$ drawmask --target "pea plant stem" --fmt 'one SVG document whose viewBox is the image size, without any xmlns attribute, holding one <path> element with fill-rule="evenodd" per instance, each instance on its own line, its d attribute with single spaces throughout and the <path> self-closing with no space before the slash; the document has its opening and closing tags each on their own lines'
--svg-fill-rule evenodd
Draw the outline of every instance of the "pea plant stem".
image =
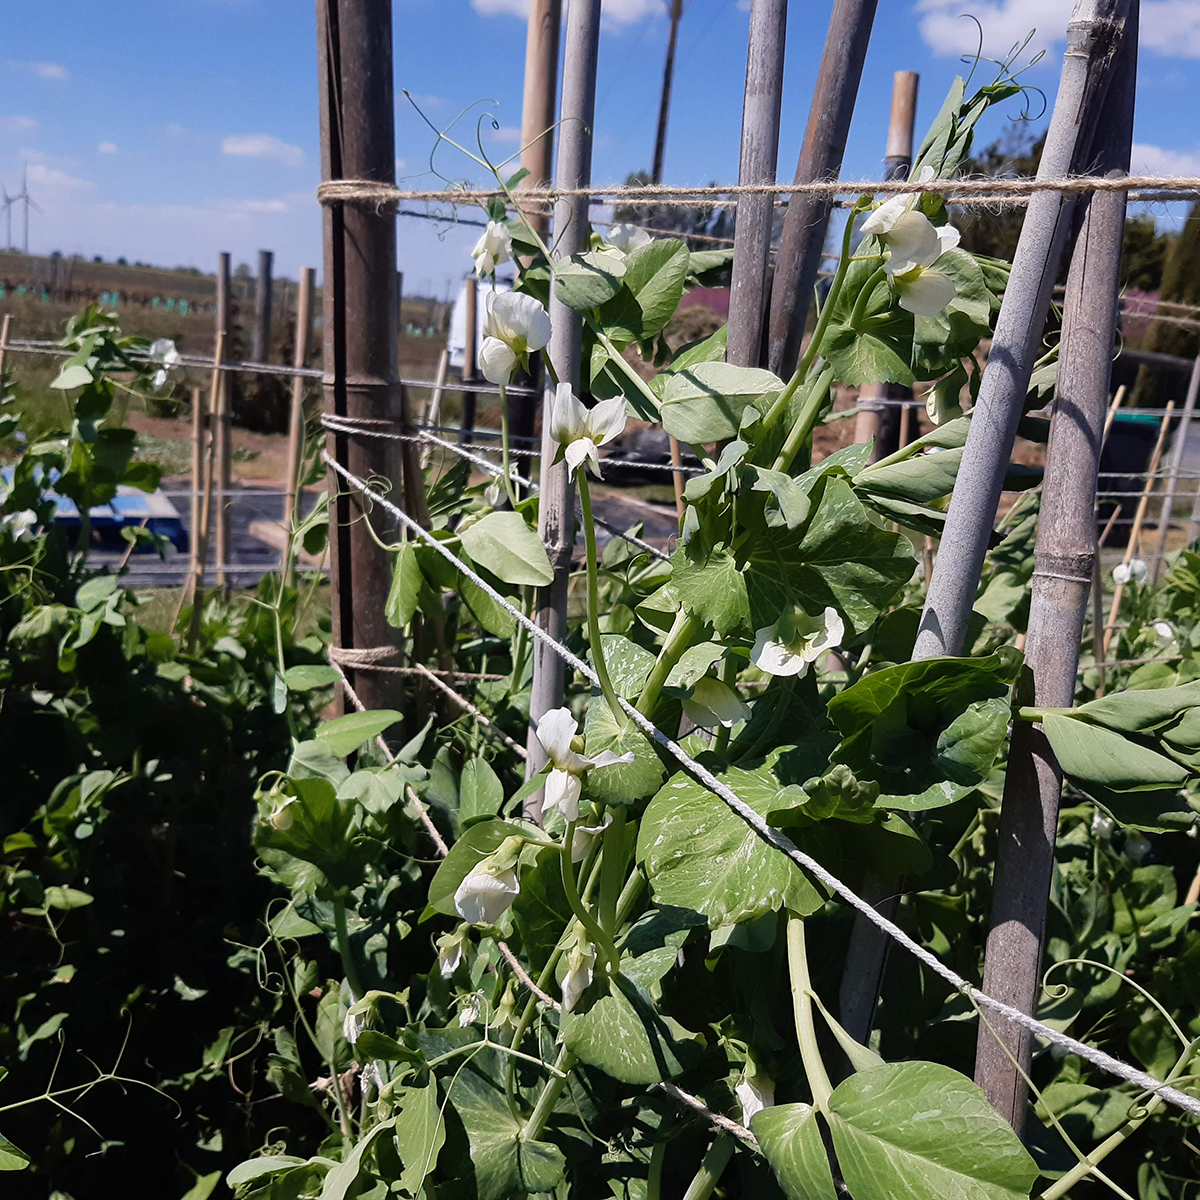
<svg viewBox="0 0 1200 1200">
<path fill-rule="evenodd" d="M 512 480 L 510 460 L 510 425 L 509 410 L 505 385 L 500 385 L 500 395 L 499 402 L 501 422 L 501 437 L 503 480 L 506 493 L 511 507 L 516 509 L 517 499 Z"/>
<path fill-rule="evenodd" d="M 684 1200 L 708 1200 L 715 1189 L 736 1148 L 735 1140 L 730 1134 L 720 1134 L 713 1142 L 706 1153 L 698 1170 L 684 1194 Z"/>
<path fill-rule="evenodd" d="M 341 958 L 347 981 L 355 1001 L 360 1000 L 365 994 L 349 942 L 345 894 L 340 893 L 334 897 L 334 918 L 337 949 Z"/>
<path fill-rule="evenodd" d="M 773 465 L 773 470 L 787 473 L 800 449 L 807 441 L 811 434 L 834 379 L 834 369 L 828 366 L 809 386 L 801 411 Z"/>
<path fill-rule="evenodd" d="M 561 871 L 565 894 L 572 911 L 599 952 L 605 959 L 610 973 L 616 973 L 619 957 L 612 940 L 580 897 L 571 857 L 571 852 L 576 822 L 568 821 L 561 850 Z"/>
<path fill-rule="evenodd" d="M 812 991 L 807 960 L 803 919 L 789 912 L 787 920 L 787 943 L 789 971 L 796 1029 L 801 1058 L 813 1097 L 814 1106 L 826 1113 L 833 1089 L 819 1050 L 813 1016 Z"/>
<path fill-rule="evenodd" d="M 598 919 L 601 926 L 610 937 L 615 937 L 618 928 L 617 921 L 618 898 L 623 886 L 626 856 L 626 809 L 620 805 L 614 805 L 608 809 L 611 819 L 603 835 L 601 875 Z"/>
<path fill-rule="evenodd" d="M 534 1110 L 520 1135 L 522 1141 L 535 1141 L 540 1137 L 567 1081 L 568 1074 L 575 1064 L 577 1057 L 563 1046 L 554 1067 L 555 1073 L 547 1082 L 535 1106 Z"/>
<path fill-rule="evenodd" d="M 589 487 L 585 472 L 582 468 L 578 473 L 577 479 L 585 538 L 587 569 L 587 619 L 591 653 L 604 698 L 615 720 L 622 729 L 628 724 L 629 719 L 620 705 L 609 675 L 603 649 L 599 624 L 598 565 L 594 522 Z"/>
<path fill-rule="evenodd" d="M 688 648 L 702 627 L 702 622 L 694 615 L 681 608 L 677 614 L 644 687 L 636 707 L 644 715 L 650 717 L 671 671 Z"/>
</svg>

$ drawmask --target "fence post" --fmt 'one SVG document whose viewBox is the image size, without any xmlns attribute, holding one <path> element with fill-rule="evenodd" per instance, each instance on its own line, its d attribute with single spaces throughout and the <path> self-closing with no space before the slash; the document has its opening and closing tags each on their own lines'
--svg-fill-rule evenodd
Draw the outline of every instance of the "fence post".
<svg viewBox="0 0 1200 1200">
<path fill-rule="evenodd" d="M 521 167 L 529 172 L 518 188 L 545 186 L 551 180 L 557 95 L 558 61 L 562 0 L 532 0 L 528 21 L 521 135 Z M 538 406 L 537 395 L 510 395 L 508 399 L 511 435 L 516 446 L 527 449 L 532 445 Z M 526 220 L 542 234 L 548 225 L 542 202 L 522 206 Z M 518 373 L 517 382 L 538 390 L 542 385 L 541 362 L 537 356 L 532 356 L 530 373 Z"/>
<path fill-rule="evenodd" d="M 231 435 L 231 394 L 235 384 L 229 373 L 220 370 L 219 365 L 214 367 L 216 402 L 209 415 L 214 451 L 216 481 L 215 510 L 215 552 L 217 567 L 216 578 L 219 586 L 228 587 L 232 577 L 226 570 L 231 558 L 229 502 L 232 458 Z M 216 364 L 228 358 L 232 329 L 230 254 L 222 251 L 219 256 L 216 299 Z"/>
<path fill-rule="evenodd" d="M 874 438 L 873 460 L 877 460 L 899 449 L 900 444 L 907 442 L 909 406 L 901 408 L 880 402 L 890 400 L 912 400 L 912 389 L 899 385 L 884 383 L 865 386 L 860 392 L 855 430 L 855 441 L 863 444 Z M 912 166 L 915 114 L 919 80 L 919 73 L 912 71 L 896 71 L 894 77 L 885 160 L 885 180 L 907 179 Z"/>
<path fill-rule="evenodd" d="M 1096 483 L 1118 312 L 1118 295 L 1126 200 L 1123 191 L 1091 194 L 1068 274 L 1058 374 L 1036 547 L 1025 655 L 1033 676 L 1033 705 L 1070 708 L 1074 698 L 1080 645 L 1094 571 Z M 1057 834 L 1062 773 L 1040 726 L 1018 721 L 1014 726 L 1002 805 L 983 987 L 985 993 L 1033 1015 L 1041 972 L 1042 946 Z M 1025 1123 L 1032 1038 L 1028 1031 L 992 1016 L 991 1026 L 980 1023 L 975 1076 L 991 1103 L 1020 1134 Z M 1129 171 L 1136 78 L 1138 4 L 1133 0 L 1117 45 L 1117 61 L 1103 111 L 1099 170 L 1120 175 Z"/>
<path fill-rule="evenodd" d="M 325 412 L 355 422 L 398 421 L 400 413 L 397 373 L 397 290 L 395 216 L 390 205 L 341 202 L 324 205 L 323 349 Z M 394 185 L 395 170 L 392 20 L 390 0 L 317 0 L 322 180 L 355 179 Z M 366 530 L 366 521 L 381 522 L 357 493 L 348 494 L 331 473 L 330 545 L 333 635 L 332 658 L 345 651 L 400 652 L 402 634 L 387 624 L 384 613 L 391 582 L 392 558 Z M 331 432 L 328 451 L 357 476 L 399 479 L 399 457 L 389 440 Z M 402 708 L 402 691 L 394 675 L 355 668 L 343 655 L 342 666 L 366 708 Z M 386 540 L 393 540 L 389 528 L 375 529 Z"/>
<path fill-rule="evenodd" d="M 477 393 L 469 386 L 477 381 L 478 316 L 478 280 L 472 273 L 465 281 L 464 310 L 465 314 L 465 328 L 462 375 L 462 407 L 458 442 L 464 445 L 472 443 L 476 420 L 477 402 Z"/>
<path fill-rule="evenodd" d="M 876 0 L 835 0 L 810 109 L 809 120 L 794 179 L 797 184 L 838 178 L 876 8 Z M 804 334 L 812 291 L 821 262 L 832 199 L 801 194 L 790 196 L 771 291 L 767 363 L 769 369 L 786 379 L 794 372 Z"/>
<path fill-rule="evenodd" d="M 752 0 L 744 97 L 739 174 L 740 185 L 775 184 L 777 170 L 787 13 L 787 0 Z M 775 196 L 740 196 L 735 230 L 726 361 L 741 366 L 758 366 L 761 360 L 769 262 Z"/>
<path fill-rule="evenodd" d="M 555 185 L 565 190 L 589 186 L 601 0 L 575 0 L 568 9 L 561 111 L 561 139 Z M 567 597 L 575 535 L 574 490 L 564 462 L 552 465 L 557 446 L 550 435 L 550 421 L 543 420 L 540 467 L 539 532 L 555 573 L 553 583 L 536 591 L 534 622 L 558 641 L 566 636 Z M 536 723 L 546 712 L 561 706 L 564 690 L 564 661 L 536 639 L 532 647 L 532 678 L 526 778 L 531 778 L 546 761 L 546 754 L 535 732 Z M 579 316 L 557 299 L 551 289 L 549 309 L 553 330 L 548 350 L 559 380 L 579 389 L 582 330 Z M 566 257 L 588 247 L 589 205 L 586 195 L 557 200 L 553 215 L 559 256 Z M 540 821 L 544 793 L 541 789 L 525 801 L 525 816 Z M 554 395 L 550 380 L 545 383 L 543 411 L 547 411 Z"/>
<path fill-rule="evenodd" d="M 1078 194 L 1044 191 L 1030 196 L 960 466 L 958 478 L 970 481 L 970 487 L 956 488 L 950 503 L 935 570 L 926 597 L 913 659 L 960 654 L 1035 358 L 1040 348 L 1051 292 L 1078 201 Z M 1057 179 L 1089 167 L 1099 116 L 1112 74 L 1113 60 L 1133 0 L 1077 0 L 1068 28 L 1068 42 L 1059 89 L 1038 170 L 1038 179 Z"/>
<path fill-rule="evenodd" d="M 305 438 L 304 378 L 297 374 L 292 380 L 286 484 L 287 491 L 284 516 L 285 535 L 290 539 L 299 517 L 298 507 Z M 293 365 L 298 369 L 307 367 L 312 321 L 312 309 L 315 292 L 315 268 L 304 267 L 301 272 L 298 291 Z M 291 583 L 294 574 L 295 559 L 289 548 L 284 550 L 285 583 Z"/>
<path fill-rule="evenodd" d="M 1174 504 L 1187 437 L 1195 411 L 1198 393 L 1200 389 L 1200 355 L 1194 361 L 1175 443 L 1172 448 L 1168 478 L 1159 520 L 1157 546 L 1151 568 L 1151 586 L 1156 585 L 1166 550 L 1166 544 L 1172 519 Z"/>
<path fill-rule="evenodd" d="M 255 321 L 252 350 L 252 357 L 255 362 L 268 362 L 270 355 L 270 332 L 272 308 L 272 294 L 273 252 L 269 250 L 260 250 L 258 254 L 258 272 L 255 297 Z"/>
</svg>

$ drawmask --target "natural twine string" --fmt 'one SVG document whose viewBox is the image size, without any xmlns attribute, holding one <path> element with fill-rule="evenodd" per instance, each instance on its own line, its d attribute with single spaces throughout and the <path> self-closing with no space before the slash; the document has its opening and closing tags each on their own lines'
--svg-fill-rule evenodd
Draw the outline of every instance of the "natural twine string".
<svg viewBox="0 0 1200 1200">
<path fill-rule="evenodd" d="M 911 195 L 929 193 L 955 197 L 958 202 L 968 199 L 1011 202 L 1042 192 L 1073 194 L 1089 192 L 1133 192 L 1131 199 L 1190 199 L 1200 195 L 1200 177 L 1157 175 L 1085 176 L 1050 178 L 970 178 L 938 179 L 922 182 L 913 179 L 881 181 L 818 181 L 803 183 L 687 186 L 667 185 L 521 189 L 522 203 L 580 198 L 626 201 L 641 204 L 673 203 L 681 199 L 719 199 L 720 203 L 737 196 L 811 196 L 831 198 L 863 194 Z M 507 196 L 500 189 L 402 189 L 393 184 L 366 180 L 342 179 L 323 181 L 317 188 L 317 201 L 323 205 L 350 204 L 381 209 L 402 201 L 477 203 Z"/>
<path fill-rule="evenodd" d="M 694 778 L 725 803 L 729 809 L 766 842 L 835 893 L 978 1007 L 986 1008 L 1039 1037 L 1192 1114 L 1200 1117 L 1200 1100 L 1107 1053 L 1048 1026 L 1028 1014 L 985 993 L 969 983 L 872 906 L 815 859 L 803 851 L 687 752 L 626 700 L 617 697 L 621 707 L 646 736 L 664 748 Z M 484 579 L 386 497 L 377 492 L 325 452 L 322 459 L 349 484 L 373 500 L 434 549 L 529 630 L 532 635 L 598 688 L 600 680 L 590 666 L 512 605 Z"/>
</svg>

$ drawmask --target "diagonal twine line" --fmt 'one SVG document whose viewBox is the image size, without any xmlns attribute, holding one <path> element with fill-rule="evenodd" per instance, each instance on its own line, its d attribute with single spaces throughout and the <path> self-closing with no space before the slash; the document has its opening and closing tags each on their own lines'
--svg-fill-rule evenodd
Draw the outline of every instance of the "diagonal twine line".
<svg viewBox="0 0 1200 1200">
<path fill-rule="evenodd" d="M 878 912 L 836 876 L 764 820 L 762 816 L 622 697 L 618 697 L 621 707 L 645 734 L 668 751 L 694 779 L 706 786 L 763 839 L 834 892 L 973 1003 L 994 1012 L 1047 1041 L 1063 1047 L 1113 1075 L 1135 1085 L 1192 1114 L 1200 1117 L 1200 1101 L 1111 1055 L 1052 1028 L 1016 1008 L 990 996 L 970 984 L 899 927 Z M 436 550 L 529 630 L 531 634 L 597 687 L 600 681 L 591 667 L 508 602 L 506 598 L 391 501 L 374 490 L 325 452 L 322 459 L 355 489 L 368 496 Z"/>
</svg>

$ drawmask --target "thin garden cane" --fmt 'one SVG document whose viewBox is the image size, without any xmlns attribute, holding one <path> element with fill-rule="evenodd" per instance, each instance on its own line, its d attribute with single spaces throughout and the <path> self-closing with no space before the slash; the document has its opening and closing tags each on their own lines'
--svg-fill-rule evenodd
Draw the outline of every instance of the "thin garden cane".
<svg viewBox="0 0 1200 1200">
<path fill-rule="evenodd" d="M 1156 585 L 1165 554 L 1183 458 L 1200 390 L 1200 354 L 1194 362 L 1187 390 L 1179 427 L 1171 454 L 1169 472 L 1158 525 L 1158 535 L 1155 553 L 1152 560 L 1150 581 L 1152 586 Z"/>
<path fill-rule="evenodd" d="M 1054 283 L 1077 200 L 1077 193 L 1048 190 L 1033 193 L 1020 236 L 957 477 L 970 485 L 954 488 L 912 656 L 914 661 L 962 652 L 993 522 L 1042 335 Z M 1114 52 L 1133 0 L 1077 0 L 1068 29 L 1068 42 L 1059 89 L 1038 172 L 1039 181 L 1059 179 L 1088 161 L 1113 67 Z M 844 1026 L 860 1040 L 865 1040 L 878 993 L 887 946 L 868 922 L 857 919 L 848 951 L 842 991 Z M 865 887 L 884 911 L 892 912 L 900 884 L 897 876 L 871 874 Z"/>
<path fill-rule="evenodd" d="M 1154 486 L 1155 478 L 1161 458 L 1174 405 L 1172 400 L 1167 407 L 1151 458 L 1145 483 L 1138 503 L 1121 566 L 1128 570 L 1135 557 L 1139 542 L 1144 518 Z M 1103 645 L 1104 652 L 1107 656 L 1115 629 L 1126 583 L 1119 580 L 1115 589 L 1104 634 Z"/>
</svg>

